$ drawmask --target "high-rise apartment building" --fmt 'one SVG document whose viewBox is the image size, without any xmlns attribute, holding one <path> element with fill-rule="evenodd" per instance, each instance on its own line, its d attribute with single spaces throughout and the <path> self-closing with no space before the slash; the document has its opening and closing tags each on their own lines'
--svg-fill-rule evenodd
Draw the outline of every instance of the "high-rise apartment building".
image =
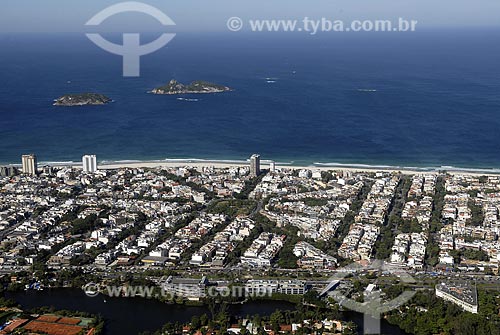
<svg viewBox="0 0 500 335">
<path fill-rule="evenodd" d="M 257 177 L 260 173 L 260 155 L 256 154 L 253 154 L 250 159 L 250 175 L 253 177 Z"/>
<path fill-rule="evenodd" d="M 31 175 L 36 175 L 37 173 L 37 159 L 36 155 L 32 154 L 28 154 L 30 155 L 22 155 L 22 171 L 24 174 Z"/>
<path fill-rule="evenodd" d="M 82 160 L 83 172 L 90 173 L 95 173 L 97 170 L 97 164 L 96 155 L 84 155 L 82 158 Z"/>
</svg>

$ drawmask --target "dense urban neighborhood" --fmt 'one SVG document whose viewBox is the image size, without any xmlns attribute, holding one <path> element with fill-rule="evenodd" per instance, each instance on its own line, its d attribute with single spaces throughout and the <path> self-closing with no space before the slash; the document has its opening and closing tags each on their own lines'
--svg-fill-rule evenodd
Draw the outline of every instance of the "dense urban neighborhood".
<svg viewBox="0 0 500 335">
<path fill-rule="evenodd" d="M 155 294 L 155 298 L 182 303 L 202 303 L 237 286 L 241 288 L 234 301 L 268 297 L 294 301 L 311 293 L 324 303 L 342 308 L 342 303 L 333 301 L 332 291 L 341 292 L 345 298 L 361 303 L 374 291 L 392 299 L 396 289 L 410 288 L 459 307 L 464 313 L 481 314 L 483 295 L 491 296 L 498 316 L 500 245 L 500 176 L 439 172 L 417 173 L 389 171 L 365 171 L 280 167 L 271 162 L 268 169 L 262 169 L 259 155 L 252 156 L 249 164 L 223 167 L 209 166 L 97 168 L 95 156 L 83 156 L 83 167 L 45 166 L 38 169 L 35 155 L 24 155 L 22 171 L 11 166 L 0 168 L 0 271 L 5 290 L 39 290 L 54 287 L 83 287 L 91 281 L 98 292 L 110 295 L 145 295 L 144 291 L 136 292 L 134 285 L 152 285 L 166 294 Z M 368 267 L 376 260 L 384 260 L 384 268 L 377 276 Z M 350 273 L 341 280 L 332 282 L 331 276 L 342 271 Z M 402 283 L 402 273 L 415 277 L 415 283 Z M 401 326 L 401 315 L 389 315 L 388 319 Z M 120 287 L 116 293 L 102 289 L 111 285 Z M 352 263 L 362 266 L 358 273 L 351 269 Z M 339 323 L 337 330 L 351 329 Z M 421 306 L 417 313 L 425 314 L 425 308 Z"/>
</svg>

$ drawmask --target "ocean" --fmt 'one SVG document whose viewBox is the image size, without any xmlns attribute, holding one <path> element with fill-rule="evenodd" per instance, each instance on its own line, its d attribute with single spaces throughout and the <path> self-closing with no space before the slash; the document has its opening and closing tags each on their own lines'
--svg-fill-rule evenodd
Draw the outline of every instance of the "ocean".
<svg viewBox="0 0 500 335">
<path fill-rule="evenodd" d="M 83 154 L 95 153 L 100 161 L 186 159 L 244 160 L 253 153 L 260 153 L 262 158 L 292 164 L 332 163 L 336 166 L 355 164 L 418 167 L 500 168 L 500 30 L 474 29 L 421 30 L 413 33 L 325 33 L 314 36 L 297 33 L 178 33 L 174 40 L 158 52 L 141 58 L 141 77 L 123 79 L 121 57 L 107 53 L 96 46 L 82 34 L 2 34 L 0 40 L 0 163 L 20 163 L 20 154 L 35 153 L 41 162 L 78 162 Z M 147 94 L 148 90 L 166 83 L 173 78 L 186 83 L 196 80 L 205 80 L 229 86 L 235 90 L 228 93 L 208 95 L 163 96 Z M 52 100 L 66 93 L 98 92 L 108 96 L 115 101 L 107 106 L 53 107 Z M 104 37 L 118 41 L 120 36 L 110 35 Z M 154 40 L 154 34 L 143 39 Z"/>
</svg>

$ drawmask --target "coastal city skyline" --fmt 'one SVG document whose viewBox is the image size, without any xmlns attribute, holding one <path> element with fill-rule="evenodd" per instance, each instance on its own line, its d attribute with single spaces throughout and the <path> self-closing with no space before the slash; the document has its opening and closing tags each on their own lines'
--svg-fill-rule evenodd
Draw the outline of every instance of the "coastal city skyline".
<svg viewBox="0 0 500 335">
<path fill-rule="evenodd" d="M 384 259 L 395 269 L 402 267 L 423 285 L 435 291 L 437 296 L 458 306 L 468 313 L 478 314 L 480 309 L 476 285 L 491 282 L 500 262 L 496 237 L 498 233 L 496 196 L 484 200 L 481 194 L 500 187 L 500 176 L 452 172 L 421 173 L 414 171 L 340 170 L 275 166 L 258 174 L 260 155 L 254 154 L 242 165 L 198 163 L 194 164 L 160 163 L 145 168 L 139 163 L 125 163 L 122 167 L 105 165 L 88 173 L 95 155 L 84 155 L 80 166 L 46 166 L 33 175 L 36 155 L 22 155 L 25 166 L 24 173 L 0 178 L 2 189 L 2 203 L 12 206 L 12 201 L 20 201 L 19 196 L 11 197 L 10 192 L 21 187 L 28 198 L 34 192 L 58 194 L 62 202 L 35 220 L 0 221 L 13 237 L 28 236 L 42 228 L 43 222 L 73 215 L 81 230 L 89 220 L 97 220 L 87 228 L 94 229 L 67 244 L 57 237 L 58 224 L 53 225 L 55 235 L 44 242 L 37 237 L 38 248 L 54 251 L 54 246 L 63 243 L 64 247 L 45 256 L 47 268 L 60 271 L 67 267 L 89 269 L 105 276 L 106 270 L 131 268 L 136 273 L 172 266 L 185 275 L 159 277 L 163 298 L 200 301 L 221 290 L 214 278 L 221 270 L 241 272 L 273 268 L 286 272 L 288 268 L 318 271 L 328 277 L 342 262 Z M 279 294 L 291 297 L 315 290 L 326 296 L 331 290 L 349 292 L 349 285 L 340 281 L 332 283 L 326 278 L 313 281 L 301 277 L 291 280 L 260 279 L 234 282 L 241 286 L 236 297 Z M 106 292 L 112 297 L 122 296 L 122 287 L 105 287 L 102 283 L 84 287 L 86 294 L 93 299 L 99 292 Z M 211 207 L 223 204 L 231 194 L 237 199 L 244 193 L 250 202 L 244 205 L 236 205 L 239 215 L 231 216 L 231 207 L 214 211 Z M 319 249 L 322 241 L 327 241 L 343 231 L 336 257 Z M 109 207 L 105 192 L 110 196 L 128 200 L 122 206 L 115 202 L 111 208 L 124 208 L 105 219 L 102 207 Z M 449 282 L 441 271 L 455 266 L 463 272 L 462 282 Z M 387 250 L 387 232 L 379 227 L 387 220 L 396 232 L 391 250 Z M 436 203 L 442 203 L 438 208 L 448 225 L 440 225 L 439 234 L 429 233 L 436 230 Z M 8 271 L 20 267 L 5 254 L 2 269 Z M 468 208 L 469 200 L 482 202 L 484 214 L 479 218 L 475 207 Z M 29 269 L 37 258 L 36 254 L 25 256 L 21 268 Z M 146 293 L 146 287 L 127 287 L 126 296 Z M 128 174 L 136 180 L 121 190 L 115 189 Z M 383 292 L 384 284 L 375 282 L 368 285 L 369 292 Z M 195 215 L 188 209 L 190 202 L 208 208 Z M 128 218 L 127 208 L 140 208 L 145 218 L 140 219 L 134 214 Z M 234 258 L 233 251 L 241 243 L 247 246 L 239 258 Z M 45 278 L 26 286 L 40 289 L 47 284 Z M 46 188 L 50 180 L 63 182 L 52 191 Z M 441 277 L 439 285 L 422 284 L 436 276 Z M 353 206 L 360 208 L 353 211 L 352 224 L 345 220 Z M 122 192 L 136 192 L 141 189 L 139 196 L 118 196 Z M 201 271 L 185 277 L 191 265 Z M 253 202 L 258 200 L 262 209 L 256 214 Z M 262 225 L 270 231 L 257 233 L 255 229 Z M 82 189 L 70 191 L 79 179 Z M 349 325 L 339 322 L 337 329 L 348 329 Z M 96 195 L 105 202 L 92 204 Z M 193 249 L 193 240 L 205 241 Z M 360 195 L 363 199 L 355 206 L 353 200 Z M 137 235 L 117 234 L 121 229 Z M 391 205 L 399 195 L 405 200 Z M 297 236 L 293 238 L 289 229 L 297 229 Z M 97 245 L 108 251 L 95 253 Z M 477 284 L 463 284 L 472 277 Z M 462 239 L 464 235 L 475 236 L 473 240 Z M 284 256 L 289 247 L 294 256 Z M 250 186 L 249 181 L 256 178 L 260 181 Z M 457 258 L 456 250 L 467 250 Z M 172 224 L 171 217 L 184 223 Z M 256 240 L 245 242 L 251 235 Z M 27 329 L 41 321 L 33 321 Z M 9 210 L 1 216 L 8 218 Z M 119 244 L 112 243 L 118 236 Z"/>
</svg>

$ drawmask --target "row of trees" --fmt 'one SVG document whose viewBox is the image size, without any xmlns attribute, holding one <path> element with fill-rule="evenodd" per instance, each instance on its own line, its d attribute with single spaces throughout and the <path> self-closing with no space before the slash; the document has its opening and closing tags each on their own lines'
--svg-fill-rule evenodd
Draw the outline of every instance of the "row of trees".
<svg viewBox="0 0 500 335">
<path fill-rule="evenodd" d="M 428 242 L 426 250 L 426 264 L 432 266 L 436 266 L 439 262 L 439 247 L 438 243 L 436 239 L 436 233 L 439 232 L 443 225 L 441 216 L 444 203 L 444 197 L 446 193 L 445 186 L 445 181 L 443 177 L 438 177 L 436 184 L 436 191 L 433 198 L 433 211 L 432 211 L 429 229 L 430 230 L 429 235 Z"/>
<path fill-rule="evenodd" d="M 302 298 L 304 299 L 295 305 L 291 305 L 289 310 L 276 310 L 269 315 L 256 314 L 252 316 L 248 315 L 244 318 L 252 323 L 253 327 L 257 329 L 257 334 L 262 335 L 266 334 L 263 327 L 267 327 L 276 332 L 280 331 L 282 325 L 291 325 L 293 322 L 304 325 L 296 331 L 297 335 L 309 334 L 315 332 L 318 334 L 323 333 L 321 329 L 313 329 L 309 326 L 304 324 L 304 320 L 318 320 L 330 319 L 337 320 L 342 318 L 342 315 L 335 304 L 334 308 L 327 307 L 323 301 L 319 300 L 315 291 L 311 291 Z M 197 330 L 204 329 L 209 329 L 213 331 L 217 334 L 226 334 L 226 329 L 233 324 L 237 324 L 243 334 L 249 335 L 248 331 L 244 326 L 240 318 L 231 317 L 229 311 L 229 306 L 224 303 L 218 303 L 214 301 L 209 304 L 209 314 L 196 315 L 191 318 L 190 323 L 190 334 L 194 334 Z M 140 335 L 180 334 L 183 326 L 179 323 L 167 323 L 162 329 L 155 332 L 144 332 Z M 351 322 L 342 334 L 356 334 L 356 325 Z"/>
<path fill-rule="evenodd" d="M 389 257 L 394 240 L 394 234 L 396 229 L 401 229 L 401 227 L 405 222 L 400 218 L 407 196 L 408 191 L 411 185 L 411 180 L 409 176 L 402 176 L 402 179 L 399 183 L 395 191 L 395 194 L 391 204 L 388 209 L 389 215 L 381 229 L 379 237 L 375 245 L 375 257 L 378 259 L 385 259 Z"/>
</svg>

